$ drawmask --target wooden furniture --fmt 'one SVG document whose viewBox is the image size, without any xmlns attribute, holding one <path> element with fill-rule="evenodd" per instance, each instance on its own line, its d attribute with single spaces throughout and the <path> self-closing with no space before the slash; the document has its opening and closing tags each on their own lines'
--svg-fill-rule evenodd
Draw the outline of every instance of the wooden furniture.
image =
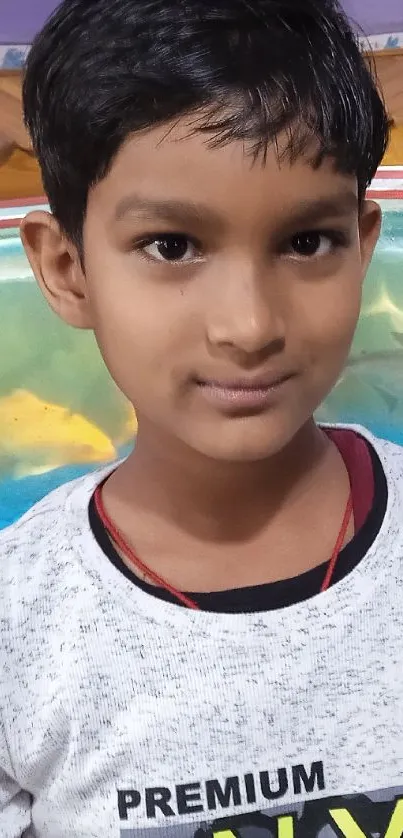
<svg viewBox="0 0 403 838">
<path fill-rule="evenodd" d="M 43 189 L 38 165 L 32 153 L 31 143 L 27 132 L 23 124 L 21 104 L 22 73 L 17 71 L 2 71 L 0 75 L 0 200 L 7 200 L 15 198 L 26 198 L 39 196 L 43 193 Z"/>
<path fill-rule="evenodd" d="M 375 68 L 381 89 L 383 90 L 388 109 L 394 121 L 397 126 L 403 126 L 403 49 L 397 50 L 383 50 L 375 54 Z M 403 159 L 398 162 L 403 163 Z"/>
<path fill-rule="evenodd" d="M 384 96 L 389 113 L 394 122 L 390 144 L 383 162 L 387 165 L 403 165 L 403 49 L 387 49 L 370 56 L 370 62 L 374 69 Z"/>
<path fill-rule="evenodd" d="M 33 155 L 29 138 L 24 126 L 21 111 L 21 96 L 22 76 L 21 71 L 0 71 L 0 200 L 38 197 L 44 193 L 38 165 Z M 375 61 L 377 75 L 390 113 L 395 123 L 390 146 L 384 164 L 403 164 L 403 50 L 386 50 L 371 57 L 371 61 Z"/>
</svg>

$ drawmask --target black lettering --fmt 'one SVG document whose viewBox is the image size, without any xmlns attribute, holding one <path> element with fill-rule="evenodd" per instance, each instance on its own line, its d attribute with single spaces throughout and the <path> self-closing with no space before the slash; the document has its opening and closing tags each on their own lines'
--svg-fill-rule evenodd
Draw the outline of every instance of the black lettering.
<svg viewBox="0 0 403 838">
<path fill-rule="evenodd" d="M 207 804 L 209 810 L 215 810 L 217 807 L 217 800 L 222 808 L 228 808 L 231 804 L 231 797 L 232 799 L 232 805 L 237 806 L 241 805 L 241 798 L 239 781 L 239 777 L 231 777 L 226 779 L 225 784 L 225 789 L 223 790 L 219 782 L 216 780 L 207 781 L 206 786 Z"/>
<path fill-rule="evenodd" d="M 203 806 L 201 802 L 200 783 L 191 783 L 193 784 L 181 785 L 177 785 L 176 788 L 177 806 L 178 814 L 182 815 L 195 812 L 203 812 Z M 194 805 L 194 803 L 198 803 L 201 805 Z"/>
<path fill-rule="evenodd" d="M 118 804 L 119 816 L 121 820 L 128 820 L 128 813 L 129 809 L 133 809 L 139 806 L 141 801 L 141 797 L 140 793 L 136 790 L 122 790 L 118 792 Z"/>
<path fill-rule="evenodd" d="M 247 802 L 250 804 L 256 803 L 256 797 L 255 782 L 253 774 L 247 774 L 244 778 L 245 782 L 245 786 L 247 798 Z"/>
<path fill-rule="evenodd" d="M 147 818 L 156 818 L 156 809 L 158 808 L 165 817 L 170 817 L 175 815 L 174 810 L 167 804 L 171 799 L 171 793 L 168 788 L 160 787 L 154 788 L 147 788 L 145 794 Z"/>
<path fill-rule="evenodd" d="M 324 770 L 322 761 L 319 761 L 312 763 L 309 777 L 304 766 L 300 765 L 294 766 L 292 770 L 294 790 L 294 794 L 302 794 L 302 784 L 306 792 L 313 792 L 316 784 L 318 790 L 325 790 Z"/>
<path fill-rule="evenodd" d="M 274 792 L 271 787 L 270 781 L 269 772 L 260 772 L 260 783 L 263 796 L 268 800 L 272 800 L 280 798 L 284 796 L 288 789 L 288 782 L 287 773 L 285 768 L 277 769 L 278 787 Z"/>
</svg>

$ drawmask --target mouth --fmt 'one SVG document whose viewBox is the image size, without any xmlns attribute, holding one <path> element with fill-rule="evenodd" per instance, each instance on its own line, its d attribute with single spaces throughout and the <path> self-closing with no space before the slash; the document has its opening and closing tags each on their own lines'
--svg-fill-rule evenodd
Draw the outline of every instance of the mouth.
<svg viewBox="0 0 403 838">
<path fill-rule="evenodd" d="M 218 380 L 212 379 L 197 379 L 197 384 L 203 397 L 209 402 L 229 412 L 260 412 L 271 405 L 275 404 L 281 396 L 290 382 L 295 378 L 295 373 L 288 372 L 280 374 L 251 379 Z"/>
</svg>

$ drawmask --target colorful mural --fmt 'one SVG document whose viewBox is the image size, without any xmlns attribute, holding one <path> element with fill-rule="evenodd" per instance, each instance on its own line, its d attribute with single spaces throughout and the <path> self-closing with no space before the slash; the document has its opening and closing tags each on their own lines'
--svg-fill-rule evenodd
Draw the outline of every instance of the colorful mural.
<svg viewBox="0 0 403 838">
<path fill-rule="evenodd" d="M 0 44 L 0 70 L 18 70 L 24 67 L 27 56 L 29 52 L 30 46 L 26 44 Z M 388 33 L 377 35 L 360 36 L 360 41 L 363 51 L 371 50 L 375 52 L 391 49 L 392 50 L 403 49 L 403 32 Z"/>
<path fill-rule="evenodd" d="M 10 227 L 25 210 L 0 209 L 0 294 L 2 325 L 0 332 L 0 350 L 2 361 L 0 385 L 0 528 L 12 522 L 49 490 L 99 464 L 111 461 L 129 450 L 135 437 L 136 423 L 133 411 L 117 390 L 102 363 L 92 335 L 67 328 L 48 309 L 34 281 L 22 248 L 17 227 Z M 363 308 L 349 363 L 336 387 L 319 412 L 319 418 L 328 421 L 341 420 L 365 424 L 381 435 L 403 444 L 403 198 L 396 200 L 398 182 L 394 175 L 379 183 L 377 189 L 393 197 L 383 201 L 384 217 L 382 235 L 366 281 Z"/>
<path fill-rule="evenodd" d="M 34 35 L 42 26 L 47 18 L 58 5 L 59 0 L 15 0 L 11 3 L 2 2 L 0 25 L 0 41 L 4 44 L 26 44 L 30 43 Z M 358 32 L 376 36 L 380 33 L 402 32 L 403 26 L 403 11 L 401 0 L 385 0 L 381 3 L 369 2 L 365 0 L 341 0 L 341 4 Z M 381 36 L 383 41 L 388 46 L 393 46 L 387 43 L 388 36 Z"/>
</svg>

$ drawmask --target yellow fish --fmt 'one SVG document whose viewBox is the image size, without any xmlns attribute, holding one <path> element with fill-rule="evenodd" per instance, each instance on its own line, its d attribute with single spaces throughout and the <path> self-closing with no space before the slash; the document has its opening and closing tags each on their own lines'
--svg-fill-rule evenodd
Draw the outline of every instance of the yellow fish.
<svg viewBox="0 0 403 838">
<path fill-rule="evenodd" d="M 0 465 L 3 461 L 5 470 L 19 476 L 38 473 L 63 466 L 77 464 L 90 464 L 114 460 L 117 456 L 115 447 L 108 436 L 83 416 L 72 413 L 67 409 L 58 405 L 45 402 L 28 391 L 16 390 L 10 395 L 0 399 Z"/>
<path fill-rule="evenodd" d="M 125 446 L 132 443 L 135 438 L 137 434 L 138 429 L 138 425 L 136 415 L 132 407 L 128 405 L 128 415 L 121 432 L 118 437 L 117 442 L 117 446 Z"/>
</svg>

